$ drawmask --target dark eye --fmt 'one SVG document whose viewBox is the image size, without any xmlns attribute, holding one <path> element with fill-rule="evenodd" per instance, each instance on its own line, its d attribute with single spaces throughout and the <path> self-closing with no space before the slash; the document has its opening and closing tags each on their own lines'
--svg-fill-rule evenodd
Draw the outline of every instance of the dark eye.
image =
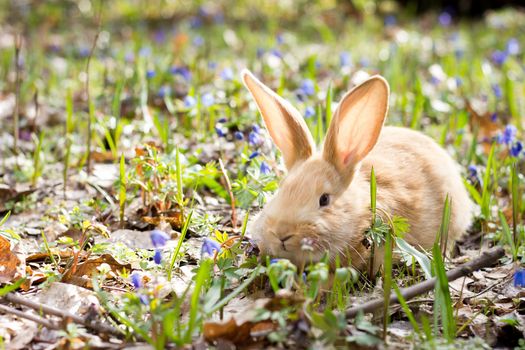
<svg viewBox="0 0 525 350">
<path fill-rule="evenodd" d="M 324 193 L 320 196 L 319 200 L 319 204 L 322 208 L 323 207 L 328 205 L 330 201 L 330 197 L 329 194 L 325 193 Z"/>
</svg>

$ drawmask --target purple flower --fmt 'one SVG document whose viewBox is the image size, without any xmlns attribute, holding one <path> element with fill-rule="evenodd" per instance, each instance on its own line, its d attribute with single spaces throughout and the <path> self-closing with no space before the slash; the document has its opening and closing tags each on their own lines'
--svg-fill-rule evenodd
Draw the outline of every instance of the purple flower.
<svg viewBox="0 0 525 350">
<path fill-rule="evenodd" d="M 141 274 L 136 271 L 132 273 L 131 277 L 131 281 L 135 289 L 140 289 L 142 286 L 142 279 L 140 275 Z"/>
<path fill-rule="evenodd" d="M 150 238 L 154 247 L 157 248 L 163 247 L 169 239 L 170 237 L 164 232 L 160 230 L 154 230 L 150 232 Z"/>
<path fill-rule="evenodd" d="M 208 62 L 208 67 L 210 70 L 214 70 L 217 66 L 217 63 L 213 61 L 209 61 L 211 62 Z"/>
<path fill-rule="evenodd" d="M 254 124 L 252 125 L 252 129 L 255 133 L 259 134 L 261 129 L 260 130 L 260 126 L 256 124 Z"/>
<path fill-rule="evenodd" d="M 351 55 L 349 52 L 345 51 L 344 51 L 339 54 L 340 65 L 342 67 L 350 67 L 351 65 Z"/>
<path fill-rule="evenodd" d="M 154 37 L 154 41 L 159 44 L 164 43 L 166 39 L 166 32 L 163 30 L 159 30 L 155 32 Z"/>
<path fill-rule="evenodd" d="M 171 92 L 171 90 L 169 86 L 164 85 L 160 87 L 158 93 L 157 92 L 158 97 L 163 98 L 166 96 L 169 96 Z"/>
<path fill-rule="evenodd" d="M 244 138 L 244 134 L 240 131 L 236 131 L 234 134 L 234 138 L 239 141 L 242 141 Z"/>
<path fill-rule="evenodd" d="M 501 87 L 497 84 L 492 84 L 493 93 L 497 99 L 501 99 L 503 95 Z"/>
<path fill-rule="evenodd" d="M 468 168 L 468 176 L 474 178 L 478 176 L 478 168 L 474 165 L 469 165 Z"/>
<path fill-rule="evenodd" d="M 264 161 L 262 161 L 260 165 L 260 172 L 265 175 L 267 175 L 271 173 L 271 167 Z"/>
<path fill-rule="evenodd" d="M 493 121 L 493 123 L 497 121 L 497 118 L 498 116 L 496 112 L 495 111 L 492 115 L 491 113 L 490 119 L 492 123 Z"/>
<path fill-rule="evenodd" d="M 497 50 L 492 53 L 492 60 L 495 64 L 499 65 L 503 65 L 507 58 L 507 53 L 499 50 Z"/>
<path fill-rule="evenodd" d="M 278 258 L 272 258 L 270 261 L 270 265 L 272 265 L 277 263 L 282 259 Z"/>
<path fill-rule="evenodd" d="M 204 93 L 201 97 L 202 106 L 209 107 L 215 103 L 215 101 L 213 95 L 210 93 Z"/>
<path fill-rule="evenodd" d="M 506 52 L 510 55 L 515 55 L 519 54 L 520 50 L 520 47 L 519 42 L 516 38 L 512 38 L 508 40 L 506 47 Z"/>
<path fill-rule="evenodd" d="M 514 275 L 514 286 L 517 287 L 524 287 L 525 285 L 525 269 L 520 269 L 516 271 Z"/>
<path fill-rule="evenodd" d="M 218 124 L 215 126 L 215 130 L 218 136 L 221 137 L 225 137 L 227 131 Z"/>
<path fill-rule="evenodd" d="M 156 73 L 154 70 L 147 70 L 146 75 L 147 78 L 150 79 L 154 77 Z"/>
<path fill-rule="evenodd" d="M 140 302 L 144 305 L 149 305 L 149 300 L 148 296 L 144 294 L 140 294 L 139 297 Z"/>
<path fill-rule="evenodd" d="M 523 149 L 523 144 L 519 141 L 517 141 L 510 147 L 509 152 L 512 157 L 518 157 L 521 152 Z"/>
<path fill-rule="evenodd" d="M 205 256 L 206 255 L 210 256 L 214 256 L 215 252 L 220 253 L 221 249 L 221 245 L 216 241 L 212 239 L 208 238 L 204 238 L 204 240 L 201 249 L 201 256 Z"/>
<path fill-rule="evenodd" d="M 195 36 L 192 42 L 194 46 L 199 47 L 203 45 L 204 43 L 204 38 L 202 36 L 198 35 L 196 36 Z"/>
<path fill-rule="evenodd" d="M 516 136 L 517 130 L 515 126 L 511 124 L 510 124 L 505 127 L 505 128 L 502 134 L 499 134 L 497 139 L 498 143 L 503 144 L 507 144 L 507 145 L 511 144 L 514 140 Z"/>
<path fill-rule="evenodd" d="M 233 70 L 230 68 L 226 68 L 221 71 L 220 76 L 223 80 L 227 80 L 228 81 L 233 79 Z"/>
<path fill-rule="evenodd" d="M 272 49 L 270 53 L 274 56 L 281 59 L 283 58 L 282 53 L 277 49 Z"/>
<path fill-rule="evenodd" d="M 195 106 L 196 105 L 196 101 L 194 97 L 189 95 L 187 95 L 184 99 L 184 106 L 187 108 L 191 108 Z"/>
<path fill-rule="evenodd" d="M 133 53 L 132 52 L 128 52 L 126 53 L 124 58 L 125 62 L 130 63 L 134 62 L 135 58 Z"/>
<path fill-rule="evenodd" d="M 305 111 L 305 118 L 309 118 L 315 115 L 315 109 L 313 107 L 309 106 L 308 106 Z"/>
<path fill-rule="evenodd" d="M 258 151 L 254 151 L 254 152 L 250 154 L 249 158 L 250 160 L 256 158 L 258 156 L 259 156 L 260 153 Z"/>
<path fill-rule="evenodd" d="M 256 146 L 260 144 L 262 140 L 256 132 L 253 131 L 249 133 L 248 137 L 248 141 L 251 146 Z"/>
<path fill-rule="evenodd" d="M 191 73 L 187 67 L 181 66 L 172 66 L 170 70 L 171 74 L 175 75 L 179 75 L 183 77 L 183 79 L 187 81 L 191 80 Z"/>
<path fill-rule="evenodd" d="M 452 17 L 450 13 L 446 11 L 444 12 L 443 12 L 439 15 L 438 20 L 439 24 L 444 27 L 449 27 L 452 22 Z"/>
<path fill-rule="evenodd" d="M 218 121 L 218 123 L 225 123 L 227 122 L 227 118 L 225 117 L 221 117 Z"/>
<path fill-rule="evenodd" d="M 396 15 L 389 15 L 384 18 L 384 25 L 387 27 L 393 26 L 397 24 L 397 20 L 395 16 Z"/>
<path fill-rule="evenodd" d="M 162 261 L 162 251 L 160 249 L 156 249 L 155 251 L 154 258 L 154 262 L 158 265 L 160 265 Z"/>
<path fill-rule="evenodd" d="M 313 81 L 309 79 L 306 79 L 301 82 L 300 89 L 305 95 L 310 96 L 314 94 L 315 92 L 315 87 Z"/>
<path fill-rule="evenodd" d="M 78 55 L 83 58 L 84 58 L 88 57 L 90 53 L 90 49 L 87 47 L 81 47 L 79 48 L 78 49 Z"/>
<path fill-rule="evenodd" d="M 202 26 L 202 22 L 203 23 L 201 18 L 197 16 L 193 16 L 190 20 L 190 27 L 194 29 L 196 28 L 200 28 Z"/>
</svg>

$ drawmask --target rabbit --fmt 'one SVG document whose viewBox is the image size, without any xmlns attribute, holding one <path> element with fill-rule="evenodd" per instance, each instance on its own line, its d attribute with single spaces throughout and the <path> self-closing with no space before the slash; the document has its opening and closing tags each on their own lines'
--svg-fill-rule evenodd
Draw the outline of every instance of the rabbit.
<svg viewBox="0 0 525 350">
<path fill-rule="evenodd" d="M 287 172 L 276 193 L 248 227 L 262 254 L 288 259 L 298 266 L 319 261 L 327 251 L 332 265 L 339 254 L 341 262 L 349 263 L 358 270 L 365 271 L 370 257 L 370 247 L 364 233 L 371 225 L 372 216 L 370 206 L 370 174 L 373 166 L 377 184 L 377 206 L 389 214 L 407 218 L 410 228 L 403 238 L 417 248 L 427 250 L 434 244 L 441 222 L 443 207 L 448 193 L 452 203 L 447 244 L 448 248 L 466 231 L 471 223 L 474 208 L 460 174 L 458 164 L 434 140 L 418 131 L 401 127 L 383 126 L 389 104 L 389 85 L 383 77 L 375 75 L 345 94 L 335 110 L 322 147 L 318 150 L 304 120 L 297 109 L 261 82 L 246 69 L 241 72 L 242 81 L 253 97 L 273 141 L 282 154 Z M 374 256 L 374 260 L 380 261 L 380 256 Z"/>
</svg>

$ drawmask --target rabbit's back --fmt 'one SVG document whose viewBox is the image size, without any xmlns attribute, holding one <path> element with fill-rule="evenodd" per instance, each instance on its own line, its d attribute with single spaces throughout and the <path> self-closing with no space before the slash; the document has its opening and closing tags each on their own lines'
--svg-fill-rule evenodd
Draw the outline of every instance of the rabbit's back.
<svg viewBox="0 0 525 350">
<path fill-rule="evenodd" d="M 456 162 L 451 158 L 449 154 L 432 139 L 421 133 L 410 129 L 397 127 L 384 127 L 381 135 L 376 146 L 364 160 L 361 169 L 361 178 L 368 179 L 373 165 L 377 181 L 377 204 L 388 212 L 407 218 L 410 225 L 410 231 L 406 238 L 409 243 L 428 249 L 433 245 L 441 222 L 441 215 L 447 193 L 452 200 L 451 216 L 448 239 L 448 248 L 452 247 L 452 242 L 465 233 L 471 222 L 473 206 L 465 187 Z"/>
</svg>

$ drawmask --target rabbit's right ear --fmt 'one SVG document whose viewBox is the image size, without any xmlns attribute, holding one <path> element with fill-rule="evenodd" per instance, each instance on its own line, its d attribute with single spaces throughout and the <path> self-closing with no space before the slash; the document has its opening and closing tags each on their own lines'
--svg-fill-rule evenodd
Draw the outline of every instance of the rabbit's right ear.
<svg viewBox="0 0 525 350">
<path fill-rule="evenodd" d="M 315 144 L 312 136 L 301 114 L 289 102 L 285 100 L 253 76 L 253 74 L 246 69 L 241 72 L 243 82 L 252 95 L 264 120 L 266 126 L 275 144 L 282 152 L 287 169 L 290 170 L 299 161 L 305 160 L 311 156 L 315 149 Z"/>
</svg>

